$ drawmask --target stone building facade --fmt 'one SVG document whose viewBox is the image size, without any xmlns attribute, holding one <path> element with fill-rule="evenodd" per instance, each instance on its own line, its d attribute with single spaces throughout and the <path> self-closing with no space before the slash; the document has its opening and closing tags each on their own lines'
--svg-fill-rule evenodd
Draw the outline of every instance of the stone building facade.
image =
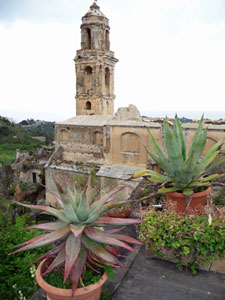
<svg viewBox="0 0 225 300">
<path fill-rule="evenodd" d="M 78 50 L 75 58 L 76 70 L 76 105 L 77 115 L 68 120 L 55 124 L 55 151 L 46 166 L 46 183 L 48 188 L 56 190 L 53 178 L 57 178 L 62 183 L 65 179 L 72 184 L 77 177 L 90 173 L 92 168 L 96 169 L 103 192 L 115 185 L 126 183 L 132 174 L 138 170 L 145 169 L 147 165 L 154 168 L 154 164 L 149 158 L 144 147 L 154 150 L 149 140 L 147 128 L 150 129 L 157 142 L 163 147 L 162 134 L 162 123 L 146 118 L 142 118 L 137 108 L 133 104 L 125 108 L 120 108 L 114 115 L 114 70 L 115 64 L 118 60 L 114 57 L 114 53 L 110 51 L 109 30 L 108 20 L 100 10 L 99 6 L 95 2 L 82 19 L 81 32 L 81 50 Z M 220 139 L 225 139 L 225 125 L 207 124 L 208 136 L 206 150 Z M 190 145 L 197 126 L 196 122 L 184 125 L 186 142 Z M 48 191 L 46 197 L 48 202 L 54 203 L 54 199 Z M 138 185 L 138 180 L 133 180 L 128 183 L 134 188 Z"/>
</svg>

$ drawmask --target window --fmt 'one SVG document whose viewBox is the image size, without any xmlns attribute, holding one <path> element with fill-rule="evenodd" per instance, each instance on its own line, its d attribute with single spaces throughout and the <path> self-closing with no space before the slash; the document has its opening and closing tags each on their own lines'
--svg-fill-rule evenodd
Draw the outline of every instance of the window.
<svg viewBox="0 0 225 300">
<path fill-rule="evenodd" d="M 121 150 L 122 152 L 131 153 L 139 153 L 140 151 L 140 137 L 136 133 L 128 132 L 123 134 L 122 133 L 121 140 Z"/>
<path fill-rule="evenodd" d="M 86 103 L 86 110 L 91 110 L 91 103 L 92 102 L 88 101 Z"/>
<path fill-rule="evenodd" d="M 90 28 L 87 28 L 87 49 L 91 49 L 91 32 Z"/>
<path fill-rule="evenodd" d="M 109 32 L 110 31 L 106 30 L 105 35 L 105 49 L 109 51 L 110 47 L 109 38 Z"/>
<path fill-rule="evenodd" d="M 85 69 L 85 73 L 88 75 L 91 75 L 92 73 L 92 68 L 89 66 L 88 65 Z"/>
<path fill-rule="evenodd" d="M 32 172 L 32 181 L 35 185 L 37 182 L 37 174 L 34 172 Z"/>
<path fill-rule="evenodd" d="M 92 73 L 92 67 L 88 66 L 85 69 L 84 84 L 84 92 L 88 94 L 92 94 L 91 93 L 93 87 L 93 83 L 92 85 L 93 82 Z"/>
<path fill-rule="evenodd" d="M 105 84 L 106 94 L 109 95 L 110 93 L 110 71 L 108 67 L 105 69 Z"/>
<path fill-rule="evenodd" d="M 95 137 L 95 144 L 98 145 L 103 145 L 103 133 L 101 132 L 96 132 L 94 133 Z"/>
<path fill-rule="evenodd" d="M 60 131 L 61 141 L 64 142 L 68 142 L 69 140 L 69 132 L 67 130 L 63 129 Z"/>
</svg>

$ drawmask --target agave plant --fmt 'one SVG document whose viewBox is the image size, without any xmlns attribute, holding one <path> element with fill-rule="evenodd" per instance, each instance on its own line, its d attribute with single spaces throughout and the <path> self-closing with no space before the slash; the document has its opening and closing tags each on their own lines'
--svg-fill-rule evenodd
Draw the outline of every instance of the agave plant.
<svg viewBox="0 0 225 300">
<path fill-rule="evenodd" d="M 133 252 L 136 251 L 127 244 L 141 244 L 141 242 L 131 237 L 122 234 L 118 234 L 122 226 L 141 223 L 141 221 L 136 219 L 117 219 L 101 216 L 109 209 L 122 203 L 114 202 L 116 198 L 114 194 L 128 187 L 124 186 L 117 187 L 97 201 L 94 201 L 91 185 L 90 177 L 83 193 L 79 192 L 68 187 L 63 187 L 55 180 L 58 191 L 58 195 L 51 190 L 58 202 L 59 209 L 47 206 L 31 205 L 22 204 L 14 201 L 16 203 L 25 207 L 42 211 L 59 219 L 55 222 L 34 225 L 24 229 L 25 230 L 34 228 L 46 231 L 47 233 L 34 238 L 24 243 L 14 246 L 13 248 L 23 247 L 10 254 L 14 254 L 26 250 L 53 243 L 54 247 L 31 264 L 35 263 L 46 258 L 52 258 L 52 261 L 43 275 L 47 274 L 60 265 L 64 264 L 64 284 L 70 275 L 72 283 L 72 297 L 74 294 L 77 286 L 86 266 L 97 271 L 95 267 L 104 267 L 104 265 L 120 266 L 125 267 L 116 256 L 121 256 L 116 247 L 121 247 Z M 104 228 L 105 225 L 121 226 L 114 228 Z"/>
<path fill-rule="evenodd" d="M 163 132 L 167 155 L 164 154 L 155 140 L 150 131 L 148 131 L 151 142 L 156 153 L 154 153 L 147 149 L 146 150 L 150 156 L 160 167 L 164 171 L 164 175 L 151 170 L 142 171 L 134 174 L 132 178 L 137 178 L 143 176 L 147 177 L 151 181 L 163 184 L 164 187 L 159 189 L 158 192 L 161 193 L 179 191 L 188 196 L 193 194 L 196 188 L 210 186 L 210 181 L 224 175 L 222 174 L 214 174 L 209 176 L 205 175 L 214 168 L 225 161 L 225 156 L 214 163 L 215 164 L 210 165 L 220 152 L 219 149 L 223 142 L 220 140 L 202 157 L 205 148 L 207 136 L 207 131 L 203 129 L 203 116 L 201 119 L 195 134 L 193 140 L 190 150 L 187 151 L 184 135 L 180 122 L 176 115 L 173 127 L 171 129 L 166 119 L 164 122 L 163 127 Z"/>
</svg>

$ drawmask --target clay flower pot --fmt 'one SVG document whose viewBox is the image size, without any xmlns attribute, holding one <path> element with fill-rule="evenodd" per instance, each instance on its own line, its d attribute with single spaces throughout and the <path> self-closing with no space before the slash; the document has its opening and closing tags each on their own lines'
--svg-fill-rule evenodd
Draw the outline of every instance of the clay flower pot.
<svg viewBox="0 0 225 300">
<path fill-rule="evenodd" d="M 130 216 L 131 212 L 131 210 L 124 212 L 120 212 L 116 213 L 108 211 L 106 212 L 109 217 L 118 218 L 128 218 Z"/>
<path fill-rule="evenodd" d="M 207 197 L 210 193 L 211 192 L 211 188 L 207 188 L 205 191 L 193 194 L 192 199 L 189 206 L 187 208 L 187 214 L 201 215 L 204 210 L 204 208 L 206 204 Z M 166 193 L 167 204 L 169 212 L 170 211 L 174 211 L 179 215 L 184 216 L 185 214 L 185 195 L 181 193 L 175 192 L 169 192 L 171 193 Z"/>
<path fill-rule="evenodd" d="M 101 292 L 101 288 L 107 279 L 107 276 L 105 272 L 99 282 L 88 286 L 84 288 L 77 288 L 75 293 L 75 297 L 71 298 L 72 293 L 72 289 L 65 289 L 57 288 L 48 284 L 43 278 L 41 274 L 46 268 L 47 263 L 48 265 L 48 260 L 43 260 L 39 265 L 36 272 L 36 279 L 39 285 L 46 293 L 47 299 L 54 300 L 99 300 L 100 298 Z"/>
</svg>

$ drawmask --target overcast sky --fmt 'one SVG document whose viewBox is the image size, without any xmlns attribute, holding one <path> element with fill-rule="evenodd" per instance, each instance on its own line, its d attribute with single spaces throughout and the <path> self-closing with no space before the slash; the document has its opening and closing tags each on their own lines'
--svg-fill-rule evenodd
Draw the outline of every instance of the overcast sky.
<svg viewBox="0 0 225 300">
<path fill-rule="evenodd" d="M 120 61 L 116 64 L 115 77 L 115 108 L 135 104 L 143 115 L 156 116 L 174 115 L 176 111 L 181 116 L 199 117 L 204 111 L 206 117 L 225 118 L 225 0 L 98 0 L 101 10 L 110 19 L 110 28 L 111 50 L 115 52 L 115 56 Z M 73 58 L 80 47 L 80 30 L 81 18 L 88 10 L 93 1 L 87 0 L 0 0 L 0 115 L 10 117 L 18 121 L 29 118 L 57 121 L 65 120 L 75 115 L 75 70 Z"/>
</svg>

